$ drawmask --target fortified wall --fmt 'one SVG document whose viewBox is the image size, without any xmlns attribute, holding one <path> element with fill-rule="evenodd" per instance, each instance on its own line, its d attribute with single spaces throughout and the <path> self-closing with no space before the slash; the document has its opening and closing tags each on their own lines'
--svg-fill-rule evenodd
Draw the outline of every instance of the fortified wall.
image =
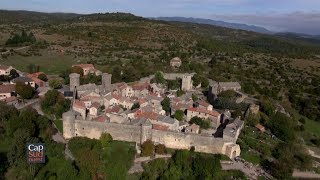
<svg viewBox="0 0 320 180">
<path fill-rule="evenodd" d="M 195 151 L 200 152 L 216 154 L 224 154 L 232 158 L 240 155 L 240 147 L 228 138 L 216 138 L 212 136 L 202 136 L 198 134 L 186 134 L 179 132 L 163 131 L 152 129 L 152 124 L 147 122 L 139 125 L 121 124 L 105 122 L 101 122 L 82 120 L 77 120 L 75 114 L 70 111 L 63 114 L 63 134 L 66 139 L 79 136 L 97 139 L 100 138 L 101 134 L 105 132 L 111 134 L 114 140 L 126 141 L 131 142 L 135 142 L 141 144 L 150 138 L 156 144 L 160 143 L 165 145 L 166 147 L 176 149 L 190 149 L 191 147 L 195 147 Z"/>
</svg>

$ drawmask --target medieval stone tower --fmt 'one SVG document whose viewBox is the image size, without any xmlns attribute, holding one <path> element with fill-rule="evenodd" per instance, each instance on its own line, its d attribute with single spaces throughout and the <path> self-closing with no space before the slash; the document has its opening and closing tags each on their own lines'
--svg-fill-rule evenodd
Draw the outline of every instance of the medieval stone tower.
<svg viewBox="0 0 320 180">
<path fill-rule="evenodd" d="M 190 91 L 192 88 L 192 75 L 183 75 L 182 80 L 182 85 L 181 89 L 184 91 Z"/>
<path fill-rule="evenodd" d="M 111 81 L 112 75 L 107 73 L 103 73 L 102 76 L 102 85 L 105 91 L 110 92 L 111 90 Z"/>
<path fill-rule="evenodd" d="M 62 117 L 63 121 L 63 136 L 67 139 L 69 139 L 75 136 L 75 115 L 73 111 L 70 111 L 63 113 Z"/>
<path fill-rule="evenodd" d="M 80 75 L 76 73 L 73 73 L 69 75 L 70 81 L 70 91 L 74 91 L 75 88 L 80 86 Z"/>
<path fill-rule="evenodd" d="M 141 124 L 141 131 L 140 144 L 141 144 L 147 140 L 149 139 L 152 140 L 152 126 L 151 122 L 147 121 L 145 123 Z"/>
</svg>

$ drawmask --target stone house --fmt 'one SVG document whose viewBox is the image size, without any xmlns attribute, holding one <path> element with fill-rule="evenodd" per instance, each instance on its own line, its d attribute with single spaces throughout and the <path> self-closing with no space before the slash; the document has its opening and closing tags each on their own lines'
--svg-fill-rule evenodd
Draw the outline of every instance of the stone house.
<svg viewBox="0 0 320 180">
<path fill-rule="evenodd" d="M 196 117 L 196 116 L 204 119 L 208 119 L 212 120 L 212 122 L 218 126 L 220 124 L 220 120 L 221 114 L 218 112 L 214 110 L 210 111 L 206 109 L 202 108 L 194 108 L 192 107 L 187 109 L 187 121 L 190 121 L 192 117 Z"/>
<path fill-rule="evenodd" d="M 101 107 L 100 103 L 95 102 L 93 103 L 92 104 L 89 109 L 89 114 L 92 116 L 96 117 L 98 114 L 99 108 Z"/>
<path fill-rule="evenodd" d="M 152 83 L 150 86 L 151 92 L 155 94 L 160 95 L 164 93 L 165 92 L 165 88 L 161 85 L 160 84 Z"/>
<path fill-rule="evenodd" d="M 81 115 L 82 119 L 86 119 L 86 115 L 87 115 L 86 111 L 87 109 L 85 103 L 79 100 L 75 100 L 73 104 L 72 109 L 77 112 Z"/>
<path fill-rule="evenodd" d="M 118 104 L 127 109 L 131 109 L 134 104 L 134 102 L 130 99 L 125 97 L 121 97 L 118 102 L 120 102 Z"/>
<path fill-rule="evenodd" d="M 12 84 L 16 84 L 18 82 L 25 83 L 23 84 L 29 85 L 34 88 L 36 87 L 36 84 L 34 80 L 29 77 L 21 76 L 19 77 L 18 77 L 12 80 L 11 83 Z"/>
<path fill-rule="evenodd" d="M 143 83 L 137 83 L 132 85 L 132 88 L 134 92 L 134 96 L 137 97 L 144 97 L 148 95 L 149 93 L 150 86 L 149 83 L 145 83 L 147 82 Z"/>
<path fill-rule="evenodd" d="M 170 66 L 172 67 L 179 68 L 182 64 L 182 60 L 178 57 L 176 57 L 170 60 Z"/>
<path fill-rule="evenodd" d="M 193 133 L 198 134 L 200 130 L 200 126 L 195 124 L 193 124 L 185 128 L 185 132 L 188 133 Z"/>
<path fill-rule="evenodd" d="M 46 86 L 46 82 L 45 82 L 37 77 L 40 75 L 45 73 L 42 72 L 36 72 L 38 73 L 29 74 L 26 76 L 32 79 L 36 84 L 38 87 L 45 87 Z"/>
<path fill-rule="evenodd" d="M 71 66 L 74 67 L 76 66 L 79 67 L 83 69 L 83 73 L 85 76 L 89 74 L 89 73 L 97 75 L 97 76 L 102 74 L 101 71 L 100 71 L 96 69 L 95 68 L 93 65 L 94 64 L 78 64 Z"/>
<path fill-rule="evenodd" d="M 201 100 L 197 100 L 195 103 L 195 106 L 201 108 L 203 108 L 209 111 L 212 111 L 213 110 L 213 106 L 210 104 L 206 102 Z"/>
<path fill-rule="evenodd" d="M 2 100 L 12 97 L 12 96 L 15 91 L 15 85 L 9 84 L 7 85 L 0 85 L 0 100 Z"/>
<path fill-rule="evenodd" d="M 0 65 L 0 75 L 5 75 L 6 76 L 10 75 L 10 71 L 13 69 L 12 66 Z"/>
</svg>

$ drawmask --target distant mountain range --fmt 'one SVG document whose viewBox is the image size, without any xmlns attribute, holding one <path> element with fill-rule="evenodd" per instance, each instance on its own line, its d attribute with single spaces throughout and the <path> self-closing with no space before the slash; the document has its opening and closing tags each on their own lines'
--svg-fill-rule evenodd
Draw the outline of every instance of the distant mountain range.
<svg viewBox="0 0 320 180">
<path fill-rule="evenodd" d="M 202 24 L 206 24 L 224 27 L 228 28 L 237 29 L 243 30 L 250 31 L 267 34 L 273 34 L 273 32 L 263 27 L 251 25 L 244 24 L 238 23 L 229 23 L 229 22 L 213 20 L 209 19 L 195 18 L 189 17 L 191 18 L 181 17 L 157 17 L 155 18 L 150 18 L 153 19 L 167 21 L 187 22 Z"/>
</svg>

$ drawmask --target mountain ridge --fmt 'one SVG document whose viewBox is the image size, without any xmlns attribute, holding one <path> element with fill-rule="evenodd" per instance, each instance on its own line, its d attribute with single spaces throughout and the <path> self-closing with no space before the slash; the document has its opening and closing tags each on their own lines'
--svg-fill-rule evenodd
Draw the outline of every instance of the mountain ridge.
<svg viewBox="0 0 320 180">
<path fill-rule="evenodd" d="M 218 20 L 206 19 L 202 18 L 184 17 L 174 16 L 176 17 L 161 17 L 149 18 L 151 19 L 167 21 L 189 22 L 194 23 L 202 24 L 206 24 L 224 27 L 233 29 L 237 29 L 251 31 L 266 34 L 272 34 L 275 32 L 270 31 L 267 29 L 263 27 L 252 25 L 245 24 L 239 23 L 232 23 Z"/>
</svg>

